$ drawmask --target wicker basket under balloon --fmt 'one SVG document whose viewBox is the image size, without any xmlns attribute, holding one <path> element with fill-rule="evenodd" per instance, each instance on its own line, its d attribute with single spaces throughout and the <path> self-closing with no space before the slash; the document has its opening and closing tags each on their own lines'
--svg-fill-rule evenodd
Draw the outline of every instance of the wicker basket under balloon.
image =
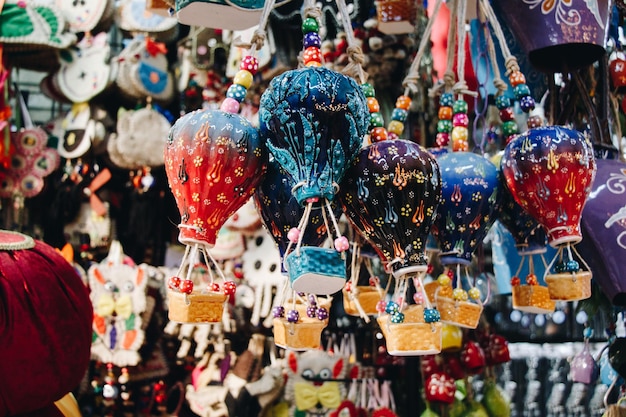
<svg viewBox="0 0 626 417">
<path fill-rule="evenodd" d="M 377 319 L 386 342 L 387 353 L 391 355 L 400 356 L 427 355 L 440 353 L 442 348 L 442 322 L 425 323 L 424 318 L 424 306 L 412 305 L 407 307 L 404 311 L 406 321 L 401 323 L 393 323 L 390 314 L 383 315 Z"/>
<path fill-rule="evenodd" d="M 559 247 L 555 257 L 547 269 L 544 279 L 547 285 L 549 291 L 550 299 L 558 301 L 573 301 L 586 299 L 591 296 L 591 284 L 592 274 L 589 267 L 573 246 L 569 244 Z M 575 258 L 579 259 L 584 266 L 584 269 L 580 267 L 580 264 Z"/>
<path fill-rule="evenodd" d="M 348 314 L 354 316 L 359 316 L 369 324 L 370 318 L 368 317 L 378 314 L 377 307 L 378 303 L 383 300 L 387 292 L 387 288 L 382 288 L 380 284 L 380 279 L 374 274 L 372 264 L 372 259 L 361 255 L 360 244 L 356 241 L 353 245 L 351 260 L 350 277 L 346 284 L 342 290 L 344 311 Z M 363 265 L 366 269 L 369 277 L 368 282 L 369 285 L 358 285 Z M 388 285 L 391 281 L 392 280 L 388 280 Z"/>
<path fill-rule="evenodd" d="M 513 308 L 525 312 L 535 314 L 548 314 L 554 312 L 556 306 L 556 302 L 550 299 L 550 295 L 548 287 L 540 285 L 534 272 L 534 264 L 532 255 L 523 256 L 515 276 L 511 279 L 512 297 Z M 526 277 L 524 286 L 520 281 L 519 275 L 526 257 L 528 260 L 528 265 L 529 273 Z M 548 265 L 541 254 L 541 258 L 544 262 L 546 269 Z"/>
<path fill-rule="evenodd" d="M 437 308 L 441 315 L 441 321 L 445 323 L 452 324 L 460 327 L 474 329 L 478 326 L 483 308 L 480 291 L 476 287 L 472 287 L 469 291 L 465 291 L 462 287 L 461 282 L 461 274 L 460 265 L 457 265 L 456 284 L 454 290 L 452 286 L 452 279 L 445 280 L 445 278 L 440 276 L 438 280 L 439 284 L 435 297 Z M 467 268 L 465 268 L 465 276 L 468 276 Z"/>
<path fill-rule="evenodd" d="M 424 290 L 421 278 L 396 278 L 396 288 L 394 292 L 395 301 L 388 301 L 385 307 L 385 312 L 378 317 L 377 321 L 385 338 L 387 353 L 396 356 L 411 356 L 428 355 L 440 353 L 442 348 L 442 325 L 438 311 L 432 307 Z M 408 305 L 404 302 L 410 280 L 413 281 L 416 289 L 414 300 L 416 304 Z"/>
<path fill-rule="evenodd" d="M 177 275 L 169 279 L 167 292 L 168 308 L 168 317 L 171 321 L 183 323 L 221 323 L 225 304 L 229 295 L 235 294 L 235 282 L 225 280 L 222 271 L 217 267 L 223 281 L 221 287 L 214 279 L 213 272 L 210 267 L 202 268 L 207 274 L 197 274 L 198 267 L 196 262 L 199 256 L 203 256 L 207 266 L 212 264 L 208 262 L 208 258 L 216 265 L 207 248 L 201 244 L 195 244 L 187 247 Z"/>
</svg>

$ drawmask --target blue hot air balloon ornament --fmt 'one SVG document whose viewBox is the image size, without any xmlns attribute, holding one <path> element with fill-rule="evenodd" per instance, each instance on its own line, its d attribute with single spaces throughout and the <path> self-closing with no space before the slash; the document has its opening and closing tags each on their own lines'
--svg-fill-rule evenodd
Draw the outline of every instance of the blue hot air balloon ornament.
<svg viewBox="0 0 626 417">
<path fill-rule="evenodd" d="M 292 288 L 297 291 L 319 294 L 330 294 L 341 290 L 345 283 L 345 260 L 342 254 L 350 247 L 346 237 L 341 235 L 330 203 L 334 198 L 344 173 L 360 149 L 369 126 L 369 115 L 366 98 L 354 79 L 322 66 L 321 41 L 317 32 L 319 28 L 317 20 L 311 16 L 303 19 L 302 30 L 304 35 L 303 68 L 288 71 L 273 79 L 261 98 L 259 114 L 261 134 L 272 158 L 287 174 L 289 189 L 299 204 L 305 208 L 301 221 L 290 233 L 291 251 L 285 257 L 285 265 L 290 277 Z M 336 236 L 334 249 L 301 245 L 301 239 L 307 226 L 310 214 L 314 207 L 319 208 L 331 220 Z"/>
</svg>

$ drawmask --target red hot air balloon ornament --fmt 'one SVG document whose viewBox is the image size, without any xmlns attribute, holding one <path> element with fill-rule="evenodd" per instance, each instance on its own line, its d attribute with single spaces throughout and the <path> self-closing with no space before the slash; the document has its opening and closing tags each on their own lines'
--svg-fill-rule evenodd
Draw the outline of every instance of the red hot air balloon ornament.
<svg viewBox="0 0 626 417">
<path fill-rule="evenodd" d="M 596 165 L 592 146 L 587 136 L 580 132 L 561 126 L 551 126 L 532 129 L 514 138 L 505 148 L 502 160 L 502 170 L 508 187 L 516 201 L 547 230 L 548 243 L 557 249 L 557 253 L 547 269 L 545 279 L 552 299 L 570 301 L 588 298 L 591 294 L 591 273 L 583 258 L 577 252 L 574 245 L 582 240 L 580 225 L 582 211 L 593 184 L 596 171 Z M 582 269 L 576 258 L 586 267 Z"/>
<path fill-rule="evenodd" d="M 197 259 L 201 256 L 208 265 L 214 264 L 223 280 L 224 276 L 208 250 L 214 246 L 219 231 L 228 218 L 234 214 L 252 196 L 264 173 L 266 158 L 264 148 L 260 146 L 258 131 L 243 117 L 236 114 L 258 67 L 257 59 L 250 54 L 242 60 L 239 73 L 235 77 L 235 82 L 228 91 L 220 110 L 200 110 L 189 113 L 178 119 L 171 129 L 165 148 L 165 168 L 169 183 L 181 215 L 179 241 L 187 246 L 179 274 L 171 278 L 168 284 L 170 320 L 181 322 L 212 322 L 221 321 L 224 300 L 236 291 L 233 281 L 224 281 L 221 287 L 211 276 L 206 288 L 194 288 L 191 274 Z"/>
<path fill-rule="evenodd" d="M 343 252 L 350 248 L 346 237 L 340 235 L 335 217 L 330 206 L 345 171 L 358 152 L 368 128 L 368 108 L 364 94 L 353 79 L 322 66 L 321 41 L 318 22 L 314 17 L 305 16 L 302 23 L 304 67 L 286 72 L 273 79 L 261 99 L 259 114 L 261 134 L 274 162 L 279 164 L 288 175 L 292 194 L 305 209 L 301 222 L 290 234 L 291 246 L 285 256 L 285 263 L 294 291 L 319 294 L 331 294 L 340 290 L 345 285 L 346 271 Z M 331 219 L 337 236 L 334 249 L 301 245 L 301 239 L 308 224 L 309 217 L 314 207 L 320 207 L 324 215 Z"/>
</svg>

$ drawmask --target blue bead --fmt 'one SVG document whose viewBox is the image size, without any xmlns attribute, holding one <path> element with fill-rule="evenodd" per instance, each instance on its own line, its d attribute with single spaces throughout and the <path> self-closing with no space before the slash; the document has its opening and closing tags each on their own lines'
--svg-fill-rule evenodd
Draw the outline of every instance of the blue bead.
<svg viewBox="0 0 626 417">
<path fill-rule="evenodd" d="M 580 268 L 580 267 L 578 262 L 574 260 L 569 260 L 565 265 L 565 271 L 568 272 L 578 272 Z"/>
<path fill-rule="evenodd" d="M 556 264 L 554 268 L 557 273 L 561 273 L 566 271 L 566 263 L 564 262 L 560 262 Z"/>
<path fill-rule="evenodd" d="M 495 104 L 498 110 L 503 110 L 509 107 L 511 107 L 511 100 L 509 97 L 502 95 L 496 97 Z"/>
<path fill-rule="evenodd" d="M 228 88 L 226 96 L 234 99 L 241 103 L 245 98 L 247 93 L 247 89 L 243 86 L 238 84 L 230 84 L 232 85 Z"/>
<path fill-rule="evenodd" d="M 428 323 L 439 322 L 441 318 L 438 310 L 433 308 L 426 308 L 424 311 L 424 319 L 426 323 Z"/>
<path fill-rule="evenodd" d="M 399 310 L 399 305 L 395 302 L 392 301 L 388 302 L 386 307 L 385 309 L 386 313 L 391 314 L 397 313 Z"/>
<path fill-rule="evenodd" d="M 395 312 L 397 313 L 392 314 L 391 318 L 391 322 L 396 324 L 401 323 L 403 323 L 405 318 L 404 314 L 400 312 Z"/>
<path fill-rule="evenodd" d="M 530 96 L 525 96 L 521 98 L 520 99 L 520 106 L 523 112 L 527 113 L 534 109 L 535 107 L 535 100 Z"/>
<path fill-rule="evenodd" d="M 303 42 L 304 48 L 313 47 L 321 48 L 321 38 L 318 33 L 314 32 L 309 32 L 304 35 Z"/>
<path fill-rule="evenodd" d="M 395 121 L 405 122 L 407 118 L 408 113 L 406 110 L 398 108 L 394 108 L 392 112 L 391 120 L 397 120 Z"/>
<path fill-rule="evenodd" d="M 452 93 L 443 93 L 440 98 L 440 106 L 445 106 L 452 107 L 454 102 L 454 97 Z"/>
<path fill-rule="evenodd" d="M 586 327 L 583 332 L 583 336 L 588 339 L 592 337 L 593 335 L 593 329 L 589 327 Z"/>
<path fill-rule="evenodd" d="M 530 96 L 530 91 L 529 87 L 525 84 L 520 84 L 516 86 L 513 88 L 515 98 L 519 100 L 523 97 L 526 96 Z"/>
</svg>

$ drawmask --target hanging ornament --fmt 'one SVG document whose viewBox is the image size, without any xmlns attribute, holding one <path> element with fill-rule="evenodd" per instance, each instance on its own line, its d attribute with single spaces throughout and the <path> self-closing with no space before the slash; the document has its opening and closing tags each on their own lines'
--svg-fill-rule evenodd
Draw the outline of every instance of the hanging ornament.
<svg viewBox="0 0 626 417">
<path fill-rule="evenodd" d="M 583 349 L 572 358 L 569 375 L 571 380 L 579 383 L 590 384 L 595 381 L 598 373 L 597 365 L 590 351 L 589 340 L 593 334 L 593 329 L 589 327 L 585 327 L 583 331 L 584 344 Z"/>
<path fill-rule="evenodd" d="M 453 152 L 441 156 L 437 160 L 441 170 L 442 188 L 442 203 L 438 210 L 433 229 L 433 233 L 437 239 L 441 250 L 439 256 L 443 265 L 453 264 L 470 265 L 473 253 L 483 240 L 489 228 L 496 219 L 497 211 L 497 198 L 499 190 L 497 175 L 497 168 L 488 160 L 476 154 L 465 152 Z"/>
<path fill-rule="evenodd" d="M 358 232 L 372 243 L 386 265 L 398 277 L 410 272 L 425 272 L 427 268 L 424 250 L 428 234 L 438 206 L 441 184 L 438 164 L 430 154 L 416 143 L 399 139 L 374 143 L 364 148 L 360 153 L 348 171 L 340 189 L 340 201 L 349 220 Z"/>
<path fill-rule="evenodd" d="M 531 129 L 513 139 L 505 148 L 502 160 L 502 171 L 508 187 L 518 204 L 546 228 L 549 244 L 559 250 L 550 264 L 545 280 L 549 287 L 551 300 L 577 300 L 587 298 L 591 295 L 590 285 L 591 273 L 582 258 L 578 257 L 587 270 L 581 269 L 580 264 L 573 256 L 578 254 L 573 246 L 582 239 L 580 228 L 581 214 L 595 176 L 596 166 L 592 148 L 588 139 L 580 132 L 559 126 L 550 126 Z M 549 270 L 554 266 L 554 271 Z"/>
<path fill-rule="evenodd" d="M 335 217 L 330 207 L 345 171 L 358 152 L 369 124 L 366 100 L 360 88 L 353 79 L 323 67 L 320 46 L 319 25 L 316 19 L 305 14 L 302 25 L 304 51 L 302 55 L 304 68 L 288 71 L 274 78 L 262 96 L 259 113 L 261 134 L 271 155 L 287 174 L 290 189 L 297 202 L 306 208 L 301 221 L 291 234 L 290 240 L 296 248 L 285 256 L 285 263 L 294 291 L 330 294 L 340 290 L 345 284 L 345 262 L 342 253 L 349 248 L 349 242 L 339 231 Z M 335 227 L 334 249 L 300 245 L 308 223 L 308 218 L 314 206 L 325 211 Z"/>
</svg>

